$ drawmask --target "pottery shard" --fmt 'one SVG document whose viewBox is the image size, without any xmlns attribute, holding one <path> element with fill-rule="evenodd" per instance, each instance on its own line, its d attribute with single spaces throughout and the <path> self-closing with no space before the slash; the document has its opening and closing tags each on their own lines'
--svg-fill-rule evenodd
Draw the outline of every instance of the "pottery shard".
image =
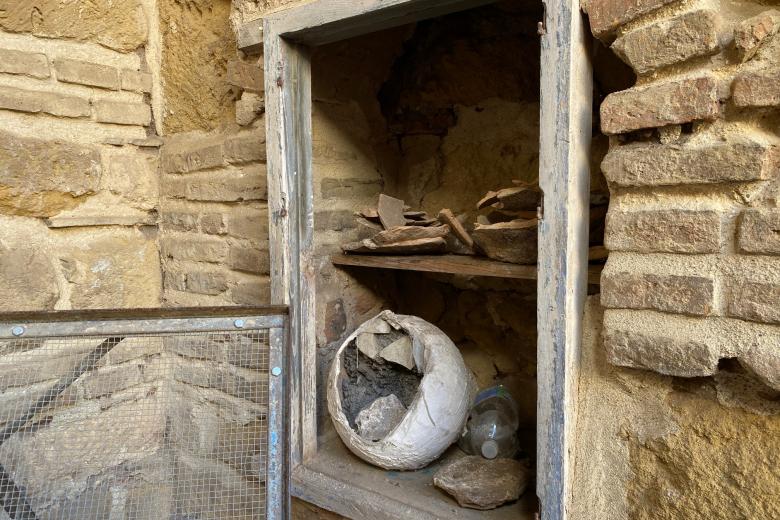
<svg viewBox="0 0 780 520">
<path fill-rule="evenodd" d="M 411 226 L 402 226 L 383 231 L 373 237 L 373 241 L 378 245 L 384 245 L 397 243 L 406 241 L 430 238 L 445 237 L 450 231 L 450 227 L 446 226 L 429 227 Z"/>
<path fill-rule="evenodd" d="M 377 211 L 381 222 L 385 229 L 391 229 L 398 226 L 403 226 L 406 224 L 406 220 L 403 214 L 405 206 L 403 200 L 397 199 L 380 193 Z"/>
<path fill-rule="evenodd" d="M 474 241 L 457 218 L 454 215 L 451 210 L 445 208 L 441 210 L 438 215 L 439 221 L 449 226 L 456 237 L 466 246 L 470 249 L 473 249 L 474 245 Z"/>
<path fill-rule="evenodd" d="M 382 346 L 377 335 L 378 334 L 370 333 L 363 333 L 358 335 L 356 341 L 358 350 L 366 356 L 372 359 L 375 359 L 382 349 Z"/>
<path fill-rule="evenodd" d="M 477 224 L 473 232 L 474 241 L 484 252 L 491 259 L 520 264 L 534 264 L 537 260 L 537 234 L 538 220 L 517 220 L 487 225 Z"/>
<path fill-rule="evenodd" d="M 461 507 L 465 507 L 482 510 L 493 509 L 507 502 L 517 500 L 527 488 L 531 476 L 531 472 L 527 465 L 515 460 L 503 458 L 489 460 L 478 456 L 468 456 L 457 460 L 441 468 L 434 476 L 434 484 L 454 497 Z"/>
<path fill-rule="evenodd" d="M 490 206 L 496 207 L 498 209 L 510 211 L 535 211 L 539 203 L 541 196 L 541 192 L 537 186 L 523 183 L 519 181 L 514 181 L 516 186 L 495 191 L 488 192 L 477 204 L 477 209 L 483 209 Z"/>
<path fill-rule="evenodd" d="M 427 238 L 394 243 L 393 244 L 379 245 L 369 239 L 343 245 L 342 250 L 346 253 L 387 254 L 418 254 L 441 253 L 446 250 L 446 242 L 444 238 L 438 237 L 436 238 Z"/>
<path fill-rule="evenodd" d="M 358 434 L 365 439 L 371 441 L 379 441 L 390 433 L 401 421 L 408 411 L 396 395 L 392 394 L 385 397 L 381 397 L 372 402 L 369 406 L 360 411 L 356 419 Z"/>
<path fill-rule="evenodd" d="M 402 337 L 390 344 L 381 351 L 380 356 L 387 361 L 401 365 L 410 370 L 414 369 L 416 365 L 413 357 L 412 342 L 409 336 L 404 335 Z"/>
</svg>

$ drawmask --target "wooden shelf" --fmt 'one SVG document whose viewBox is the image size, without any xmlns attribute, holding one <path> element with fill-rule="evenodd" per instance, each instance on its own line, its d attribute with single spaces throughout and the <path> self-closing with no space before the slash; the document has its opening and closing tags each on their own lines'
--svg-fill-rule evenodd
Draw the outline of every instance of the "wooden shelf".
<svg viewBox="0 0 780 520">
<path fill-rule="evenodd" d="M 476 276 L 522 279 L 532 280 L 537 278 L 537 265 L 521 265 L 497 261 L 479 257 L 459 255 L 410 255 L 406 256 L 342 254 L 336 254 L 331 256 L 332 265 L 428 272 Z M 590 265 L 588 272 L 588 284 L 599 284 L 602 265 Z"/>
</svg>

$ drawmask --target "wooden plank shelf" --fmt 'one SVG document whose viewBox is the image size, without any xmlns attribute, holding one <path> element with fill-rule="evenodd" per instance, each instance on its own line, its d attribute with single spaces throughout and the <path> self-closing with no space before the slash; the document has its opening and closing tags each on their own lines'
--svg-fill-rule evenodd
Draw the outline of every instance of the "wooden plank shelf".
<svg viewBox="0 0 780 520">
<path fill-rule="evenodd" d="M 475 276 L 479 276 L 533 280 L 537 278 L 537 265 L 521 265 L 492 260 L 480 257 L 448 254 L 442 255 L 362 255 L 333 254 L 330 259 L 333 265 L 344 266 L 442 273 Z M 600 284 L 600 277 L 603 265 L 590 265 L 588 271 L 588 284 Z"/>
</svg>

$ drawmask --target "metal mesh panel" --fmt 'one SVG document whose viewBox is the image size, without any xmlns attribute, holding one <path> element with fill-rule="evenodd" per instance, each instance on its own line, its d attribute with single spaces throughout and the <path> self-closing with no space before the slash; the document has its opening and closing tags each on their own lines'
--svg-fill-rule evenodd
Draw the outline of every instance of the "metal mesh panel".
<svg viewBox="0 0 780 520">
<path fill-rule="evenodd" d="M 266 517 L 266 476 L 269 388 L 269 329 L 232 331 L 56 337 L 0 338 L 0 519 L 117 519 L 138 520 L 254 519 Z"/>
</svg>

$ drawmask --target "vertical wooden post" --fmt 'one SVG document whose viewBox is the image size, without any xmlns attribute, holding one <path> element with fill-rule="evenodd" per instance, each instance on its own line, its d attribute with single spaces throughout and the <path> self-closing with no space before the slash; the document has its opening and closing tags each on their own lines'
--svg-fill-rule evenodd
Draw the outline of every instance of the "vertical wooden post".
<svg viewBox="0 0 780 520">
<path fill-rule="evenodd" d="M 592 116 L 592 78 L 589 43 L 578 1 L 550 0 L 546 3 L 545 18 L 542 28 L 540 182 L 544 194 L 543 216 L 540 223 L 538 298 L 538 337 L 537 492 L 540 499 L 543 520 L 565 520 L 570 493 L 570 463 L 576 415 L 576 398 L 582 323 L 587 286 L 588 217 L 589 205 L 589 162 Z"/>
</svg>

